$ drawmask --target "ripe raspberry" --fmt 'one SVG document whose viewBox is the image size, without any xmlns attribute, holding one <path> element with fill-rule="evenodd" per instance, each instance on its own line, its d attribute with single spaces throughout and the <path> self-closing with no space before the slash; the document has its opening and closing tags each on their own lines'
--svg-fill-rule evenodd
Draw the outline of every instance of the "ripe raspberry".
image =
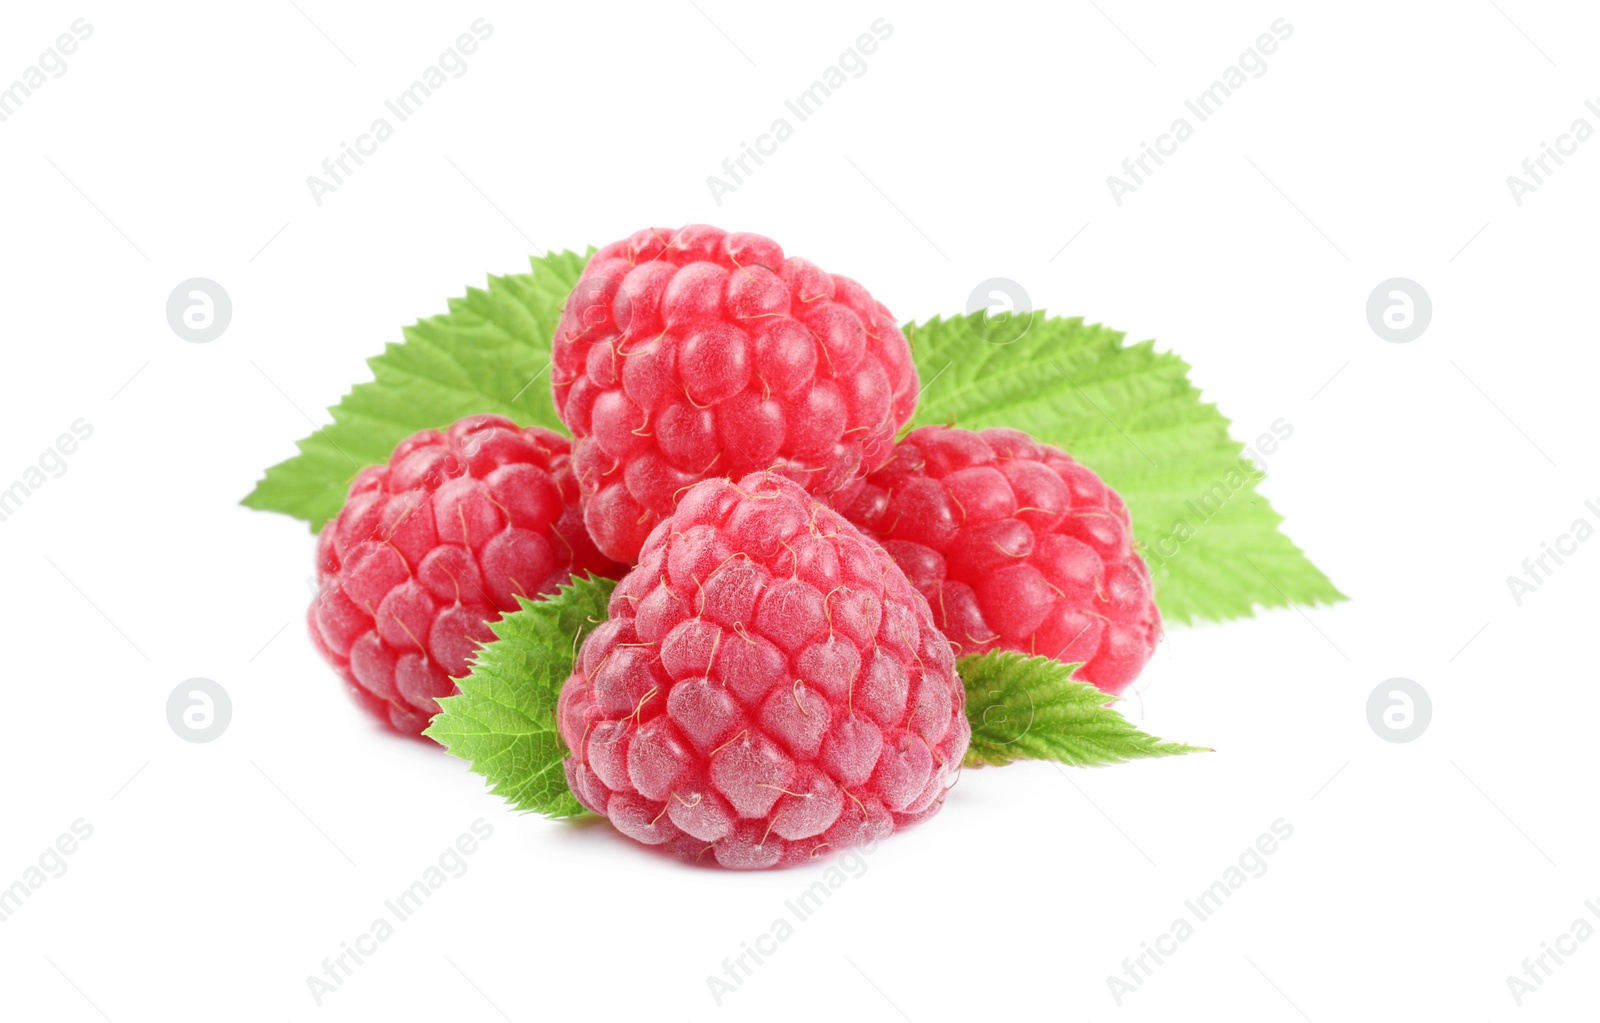
<svg viewBox="0 0 1600 1023">
<path fill-rule="evenodd" d="M 570 752 L 565 762 L 568 783 L 581 801 L 630 837 L 700 862 L 707 849 L 722 867 L 761 869 L 876 840 L 936 813 L 967 748 L 970 732 L 949 644 L 933 625 L 928 605 L 883 550 L 789 479 L 764 471 L 734 482 L 718 478 L 695 485 L 645 542 L 640 564 L 615 588 L 606 622 L 588 636 L 560 697 L 557 719 Z"/>
<path fill-rule="evenodd" d="M 768 468 L 828 499 L 889 457 L 895 433 L 913 411 L 918 381 L 908 345 L 889 311 L 856 282 L 784 253 L 775 242 L 758 235 L 694 225 L 678 229 L 645 229 L 594 254 L 566 305 L 554 338 L 552 380 L 555 405 L 576 439 L 574 468 L 581 485 L 585 521 L 600 550 L 618 561 L 632 563 L 652 526 L 666 518 L 687 486 L 712 475 L 735 479 Z"/>
<path fill-rule="evenodd" d="M 961 655 L 998 647 L 1084 664 L 1078 675 L 1112 695 L 1127 687 L 1152 655 L 1161 630 L 1147 566 L 1132 546 L 1131 520 L 1123 500 L 1092 471 L 1061 451 L 1008 428 L 973 432 L 951 427 L 923 427 L 903 438 L 888 464 L 871 475 L 844 515 L 885 547 L 934 609 L 935 618 Z"/>
<path fill-rule="evenodd" d="M 347 683 L 357 703 L 401 733 L 418 736 L 438 709 L 436 699 L 453 693 L 477 644 L 493 637 L 485 623 L 519 607 L 515 597 L 553 592 L 576 571 L 617 577 L 623 570 L 601 556 L 583 530 L 566 438 L 539 427 L 522 428 L 499 416 L 481 415 L 461 419 L 444 433 L 425 430 L 399 444 L 387 464 L 367 468 L 354 479 L 343 511 L 320 534 L 317 557 L 319 592 L 308 615 L 312 640 Z"/>
</svg>

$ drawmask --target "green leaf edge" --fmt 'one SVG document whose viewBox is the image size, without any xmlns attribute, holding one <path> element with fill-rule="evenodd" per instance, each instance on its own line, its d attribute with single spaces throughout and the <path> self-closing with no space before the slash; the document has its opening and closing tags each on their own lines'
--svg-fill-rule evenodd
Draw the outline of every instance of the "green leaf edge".
<svg viewBox="0 0 1600 1023">
<path fill-rule="evenodd" d="M 1032 656 L 1004 649 L 959 657 L 955 665 L 967 696 L 966 707 L 973 738 L 962 764 L 967 767 L 1002 766 L 1021 760 L 1048 760 L 1076 767 L 1102 766 L 1139 759 L 1157 758 L 1215 751 L 1211 748 L 1164 740 L 1141 731 L 1109 705 L 1120 700 L 1073 676 L 1082 664 L 1069 664 L 1041 656 Z M 1032 684 L 1048 688 L 1056 699 L 1051 706 L 1066 717 L 1065 725 L 1092 726 L 1088 732 L 1047 738 L 1045 742 L 1027 741 L 1039 719 L 1035 712 L 1023 734 L 1006 743 L 987 741 L 982 737 L 983 719 L 992 705 L 974 699 L 974 688 L 981 686 L 992 693 L 994 686 L 1026 687 Z M 1000 678 L 980 678 L 980 669 L 999 670 Z M 1041 704 L 1033 698 L 1029 711 L 1036 712 Z M 1105 742 L 1106 737 L 1118 740 L 1114 745 Z M 1001 751 L 1013 749 L 1018 756 Z"/>
<path fill-rule="evenodd" d="M 472 771 L 485 777 L 491 793 L 502 797 L 519 811 L 555 818 L 579 817 L 589 813 L 571 792 L 561 773 L 561 793 L 551 804 L 537 805 L 525 796 L 530 780 L 550 771 L 560 772 L 569 750 L 561 736 L 555 710 L 559 701 L 560 684 L 550 702 L 551 718 L 542 728 L 533 719 L 528 709 L 496 700 L 476 673 L 479 668 L 493 666 L 491 649 L 496 643 L 513 641 L 517 632 L 527 626 L 530 616 L 555 615 L 558 628 L 560 614 L 570 606 L 592 620 L 587 608 L 574 602 L 592 597 L 603 613 L 618 581 L 588 574 L 561 585 L 557 593 L 544 599 L 531 600 L 518 594 L 520 608 L 489 624 L 494 639 L 480 643 L 472 658 L 467 675 L 453 680 L 461 692 L 438 700 L 441 708 L 422 734 L 443 746 L 447 752 L 468 762 Z M 498 732 L 471 733 L 448 727 L 455 718 L 473 720 L 467 709 L 479 700 L 489 701 L 529 720 L 531 732 L 551 732 L 562 755 L 528 778 L 514 782 L 491 777 L 488 766 L 453 747 L 448 740 L 471 734 L 510 734 Z M 566 680 L 585 631 L 581 625 L 564 648 L 573 652 L 550 666 L 550 677 Z"/>
<path fill-rule="evenodd" d="M 445 428 L 462 415 L 486 413 L 502 414 L 524 426 L 539 425 L 565 434 L 569 433 L 551 408 L 547 413 L 540 401 L 532 409 L 482 395 L 471 409 L 443 419 L 403 422 L 374 415 L 371 407 L 382 403 L 384 392 L 417 372 L 418 365 L 449 356 L 421 345 L 407 348 L 412 340 L 452 326 L 449 320 L 503 289 L 548 292 L 553 284 L 563 292 L 556 304 L 557 317 L 567 294 L 595 250 L 591 246 L 583 253 L 563 249 L 530 259 L 530 272 L 487 276 L 485 288 L 467 287 L 465 294 L 447 299 L 447 310 L 402 328 L 402 342 L 387 342 L 383 350 L 365 360 L 374 378 L 354 384 L 328 411 L 332 420 L 296 442 L 297 454 L 269 466 L 240 504 L 256 510 L 276 512 L 306 521 L 314 533 L 336 516 L 350 484 L 363 469 L 386 460 L 396 445 L 420 430 Z M 384 441 L 374 443 L 369 450 L 346 451 L 357 445 L 339 443 L 348 430 L 377 425 L 387 428 Z M 551 339 L 542 326 L 532 322 L 503 325 L 509 328 L 539 328 L 532 341 L 548 349 Z M 314 468 L 320 462 L 335 463 L 350 470 L 336 478 Z M 303 472 L 318 489 L 307 490 L 299 480 Z M 434 380 L 441 390 L 449 389 L 450 383 Z"/>
<path fill-rule="evenodd" d="M 1215 413 L 1231 450 L 1231 464 L 1225 468 L 1241 470 L 1249 482 L 1242 492 L 1247 502 L 1261 505 L 1273 520 L 1272 533 L 1285 549 L 1278 554 L 1298 561 L 1305 578 L 1289 583 L 1297 592 L 1292 598 L 1251 558 L 1249 567 L 1269 588 L 1255 593 L 1242 603 L 1236 599 L 1197 607 L 1192 592 L 1180 607 L 1161 600 L 1167 564 L 1156 565 L 1147 554 L 1163 527 L 1137 512 L 1133 514 L 1136 546 L 1151 568 L 1158 606 L 1166 622 L 1191 625 L 1199 621 L 1224 622 L 1256 616 L 1259 611 L 1298 606 L 1329 606 L 1349 599 L 1282 529 L 1283 517 L 1255 488 L 1261 477 L 1243 456 L 1245 444 L 1232 436 L 1233 421 L 1213 402 L 1203 401 L 1203 393 L 1191 380 L 1192 365 L 1175 351 L 1156 351 L 1154 338 L 1126 345 L 1126 333 L 1078 316 L 1051 316 L 1044 308 L 1030 311 L 1030 321 L 1042 321 L 1094 333 L 1123 351 L 1150 359 L 1152 365 L 1167 364 L 1166 368 L 1182 381 L 1181 393 L 1168 399 L 1194 399 L 1199 408 Z M 900 326 L 910 345 L 924 391 L 931 390 L 934 382 L 917 344 L 917 333 L 931 326 L 965 324 L 975 339 L 983 339 L 988 331 L 1006 332 L 1005 321 L 980 311 L 968 314 L 930 317 L 921 321 L 908 321 Z M 925 401 L 919 400 L 911 418 L 899 436 L 926 425 L 956 425 L 969 430 L 1011 425 L 1003 421 L 986 421 L 994 412 L 989 410 L 957 419 L 952 415 L 941 416 Z M 1100 475 L 1126 499 L 1129 493 L 1139 494 L 1140 488 L 1107 473 L 1093 458 L 1081 457 L 1072 438 L 1030 432 L 1039 440 L 1062 448 Z M 1211 467 L 1201 476 L 1214 479 L 1219 467 Z M 936 379 L 944 370 L 932 370 Z"/>
</svg>

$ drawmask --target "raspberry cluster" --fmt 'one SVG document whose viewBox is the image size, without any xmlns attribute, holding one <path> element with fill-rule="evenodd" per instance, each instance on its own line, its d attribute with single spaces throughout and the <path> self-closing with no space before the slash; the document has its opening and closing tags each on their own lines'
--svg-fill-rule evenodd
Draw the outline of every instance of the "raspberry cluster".
<svg viewBox="0 0 1600 1023">
<path fill-rule="evenodd" d="M 677 229 L 645 229 L 595 252 L 568 301 L 553 340 L 552 382 L 556 407 L 576 439 L 573 462 L 582 488 L 585 523 L 601 550 L 618 561 L 632 562 L 654 525 L 670 515 L 684 489 L 709 476 L 737 478 L 756 470 L 778 471 L 822 498 L 834 495 L 887 458 L 895 434 L 913 411 L 918 382 L 909 347 L 892 315 L 857 283 L 793 256 L 766 237 L 697 225 Z"/>
<path fill-rule="evenodd" d="M 1161 631 L 1147 565 L 1133 548 L 1131 522 L 1125 503 L 1091 471 L 1058 449 L 1037 442 L 1020 431 L 999 428 L 974 432 L 952 427 L 922 427 L 902 439 L 889 462 L 871 475 L 844 514 L 867 534 L 880 541 L 934 609 L 937 622 L 959 654 L 977 653 L 998 647 L 1085 665 L 1077 675 L 1113 695 L 1127 688 L 1153 654 Z"/>
<path fill-rule="evenodd" d="M 876 839 L 936 813 L 971 736 L 950 646 L 935 626 L 927 603 L 880 547 L 792 481 L 772 473 L 756 473 L 738 482 L 713 479 L 693 486 L 644 542 L 639 565 L 613 591 L 608 620 L 589 635 L 561 695 L 557 719 L 571 754 L 565 763 L 569 785 L 583 804 L 641 843 L 664 846 L 691 860 L 712 857 L 724 867 L 753 868 L 787 864 Z"/>
<path fill-rule="evenodd" d="M 399 732 L 418 736 L 438 710 L 437 699 L 452 694 L 477 644 L 492 638 L 487 623 L 518 607 L 517 598 L 552 593 L 576 571 L 618 577 L 623 569 L 601 556 L 583 529 L 566 437 L 538 427 L 520 428 L 504 417 L 481 415 L 460 420 L 443 433 L 424 430 L 398 445 L 388 463 L 366 469 L 354 480 L 342 512 L 320 534 L 317 557 L 318 595 L 309 613 L 313 641 L 348 684 L 358 703 Z"/>
<path fill-rule="evenodd" d="M 619 578 L 607 614 L 582 640 L 556 709 L 570 791 L 627 836 L 695 861 L 742 869 L 790 864 L 883 837 L 937 813 L 972 737 L 954 658 L 999 648 L 1084 663 L 1079 675 L 1111 694 L 1126 688 L 1151 656 L 1161 628 L 1148 570 L 1135 549 L 1126 504 L 1087 467 L 1015 430 L 926 427 L 894 440 L 914 411 L 918 382 L 909 347 L 892 316 L 857 283 L 790 256 L 764 236 L 693 227 L 643 230 L 596 252 L 566 303 L 553 339 L 551 380 L 556 409 L 574 437 L 478 415 L 403 441 L 386 464 L 362 471 L 317 545 L 319 593 L 310 613 L 312 639 L 367 709 L 401 733 L 420 734 L 498 617 L 584 573 Z"/>
</svg>

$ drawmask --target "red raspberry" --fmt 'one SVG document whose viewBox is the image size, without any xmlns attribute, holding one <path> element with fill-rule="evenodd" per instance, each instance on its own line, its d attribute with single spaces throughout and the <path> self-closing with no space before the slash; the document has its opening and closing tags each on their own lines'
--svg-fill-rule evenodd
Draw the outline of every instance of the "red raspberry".
<svg viewBox="0 0 1600 1023">
<path fill-rule="evenodd" d="M 873 474 L 844 514 L 867 534 L 880 541 L 934 609 L 935 617 L 961 655 L 999 647 L 1085 665 L 1078 674 L 1109 694 L 1119 693 L 1132 682 L 1154 651 L 1161 630 L 1147 566 L 1132 546 L 1131 520 L 1123 500 L 1092 471 L 1063 452 L 1010 428 L 973 432 L 952 427 L 922 427 L 902 439 L 889 463 Z"/>
<path fill-rule="evenodd" d="M 784 253 L 777 243 L 758 235 L 693 225 L 679 229 L 646 229 L 595 252 L 569 299 L 554 337 L 552 383 L 556 408 L 576 439 L 573 464 L 581 485 L 585 522 L 602 552 L 631 564 L 651 527 L 669 515 L 686 487 L 711 476 L 734 478 L 769 468 L 828 499 L 889 457 L 895 434 L 914 409 L 918 381 L 908 344 L 888 310 L 856 282 Z"/>
<path fill-rule="evenodd" d="M 716 478 L 694 486 L 645 541 L 639 566 L 620 582 L 609 604 L 610 619 L 589 634 L 559 699 L 558 720 L 570 753 L 565 762 L 568 783 L 581 801 L 636 841 L 665 847 L 685 858 L 741 869 L 787 864 L 874 840 L 936 813 L 967 749 L 970 733 L 949 644 L 934 627 L 928 605 L 881 548 L 789 479 L 764 471 L 734 482 Z"/>
<path fill-rule="evenodd" d="M 553 592 L 576 571 L 617 577 L 623 570 L 600 555 L 583 529 L 566 438 L 540 427 L 521 428 L 499 416 L 481 415 L 460 420 L 443 433 L 425 430 L 399 444 L 387 464 L 370 467 L 357 475 L 341 513 L 320 534 L 317 553 L 318 595 L 309 613 L 312 640 L 348 684 L 359 704 L 401 733 L 419 735 L 439 709 L 435 699 L 452 694 L 479 642 L 493 638 L 486 624 L 519 607 L 516 597 Z"/>
</svg>

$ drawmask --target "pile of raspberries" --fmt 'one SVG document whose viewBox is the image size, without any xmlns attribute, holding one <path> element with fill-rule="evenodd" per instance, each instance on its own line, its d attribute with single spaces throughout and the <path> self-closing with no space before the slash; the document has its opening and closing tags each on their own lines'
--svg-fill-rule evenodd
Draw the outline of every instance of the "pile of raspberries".
<svg viewBox="0 0 1600 1023">
<path fill-rule="evenodd" d="M 971 738 L 955 658 L 1000 648 L 1084 665 L 1077 675 L 1112 695 L 1129 686 L 1153 652 L 1161 629 L 1147 566 L 1134 548 L 1128 508 L 1088 467 L 1016 430 L 922 427 L 895 439 L 914 412 L 919 386 L 910 348 L 894 317 L 859 284 L 790 255 L 764 236 L 696 226 L 643 230 L 595 252 L 567 302 L 553 340 L 551 379 L 556 408 L 571 437 L 486 414 L 413 436 L 354 480 L 342 513 L 320 533 L 310 635 L 361 705 L 399 733 L 419 735 L 491 633 L 486 624 L 584 574 L 617 579 L 607 621 L 588 631 L 558 702 L 567 781 L 580 802 L 636 841 L 732 869 L 782 866 L 876 840 L 937 812 Z"/>
</svg>

